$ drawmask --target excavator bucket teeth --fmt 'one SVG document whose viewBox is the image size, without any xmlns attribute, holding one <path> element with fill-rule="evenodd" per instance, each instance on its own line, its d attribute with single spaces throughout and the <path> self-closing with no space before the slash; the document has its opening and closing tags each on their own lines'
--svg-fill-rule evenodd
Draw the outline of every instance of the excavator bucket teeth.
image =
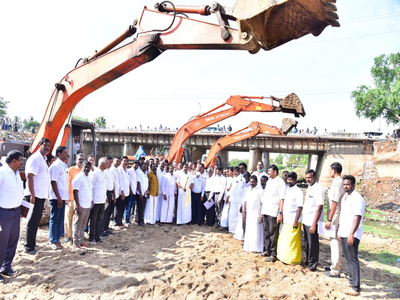
<svg viewBox="0 0 400 300">
<path fill-rule="evenodd" d="M 264 50 L 270 50 L 294 39 L 297 39 L 307 34 L 311 33 L 316 37 L 328 26 L 339 27 L 338 16 L 335 12 L 337 9 L 335 4 L 337 0 L 260 0 L 256 1 L 252 0 L 237 0 L 232 12 L 233 16 L 237 19 L 241 33 L 247 32 L 246 36 L 251 36 L 255 38 Z"/>
<path fill-rule="evenodd" d="M 286 136 L 292 129 L 293 128 L 297 126 L 298 122 L 292 119 L 288 118 L 284 118 L 282 121 L 282 125 L 281 129 L 282 133 Z"/>
<path fill-rule="evenodd" d="M 285 98 L 280 101 L 280 107 L 282 112 L 289 113 L 293 113 L 297 118 L 300 115 L 304 117 L 306 114 L 303 106 L 301 101 L 298 96 L 294 93 L 288 94 Z"/>
</svg>

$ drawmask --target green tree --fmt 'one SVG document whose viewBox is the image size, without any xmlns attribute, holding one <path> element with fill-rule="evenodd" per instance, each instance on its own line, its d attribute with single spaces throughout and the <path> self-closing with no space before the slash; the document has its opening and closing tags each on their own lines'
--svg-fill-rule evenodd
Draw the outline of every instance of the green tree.
<svg viewBox="0 0 400 300">
<path fill-rule="evenodd" d="M 20 121 L 21 123 L 21 118 L 20 117 L 16 115 L 17 116 L 13 116 L 15 117 L 13 118 L 15 122 L 19 123 Z"/>
<path fill-rule="evenodd" d="M 286 167 L 293 168 L 291 167 L 295 165 L 298 166 L 303 166 L 307 165 L 308 158 L 307 155 L 293 154 L 292 154 L 288 156 L 286 163 Z"/>
<path fill-rule="evenodd" d="M 230 167 L 234 167 L 239 165 L 239 163 L 243 162 L 247 164 L 245 165 L 249 165 L 249 159 L 239 160 L 241 159 L 236 158 L 234 159 L 233 159 L 229 161 L 229 165 Z"/>
<path fill-rule="evenodd" d="M 8 104 L 9 102 L 4 100 L 4 98 L 2 97 L 0 97 L 0 117 L 3 117 L 7 115 Z"/>
<path fill-rule="evenodd" d="M 275 157 L 274 162 L 276 165 L 281 165 L 283 164 L 283 160 L 284 156 L 283 154 L 279 154 Z"/>
<path fill-rule="evenodd" d="M 359 86 L 357 90 L 351 93 L 351 98 L 354 100 L 357 117 L 364 117 L 373 121 L 381 116 L 385 119 L 387 123 L 396 125 L 400 123 L 400 53 L 395 54 L 385 55 L 381 55 L 375 58 L 373 67 L 371 69 L 371 74 L 374 83 L 374 87 L 368 87 L 364 85 Z"/>
<path fill-rule="evenodd" d="M 106 120 L 104 116 L 101 116 L 97 118 L 94 121 L 94 122 L 97 128 L 101 128 L 105 129 L 106 127 Z"/>
<path fill-rule="evenodd" d="M 35 131 L 35 133 L 38 129 L 40 125 L 40 123 L 35 120 L 33 116 L 31 116 L 28 118 L 23 120 L 24 126 L 25 129 L 29 131 L 31 130 L 31 127 L 33 127 Z"/>
<path fill-rule="evenodd" d="M 74 116 L 71 118 L 78 120 L 84 121 L 88 122 L 88 118 L 82 118 L 78 116 Z"/>
</svg>

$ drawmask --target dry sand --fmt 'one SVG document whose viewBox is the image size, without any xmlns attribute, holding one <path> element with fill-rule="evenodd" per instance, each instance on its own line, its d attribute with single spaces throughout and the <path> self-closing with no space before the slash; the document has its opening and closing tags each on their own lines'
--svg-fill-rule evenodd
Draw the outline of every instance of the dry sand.
<svg viewBox="0 0 400 300">
<path fill-rule="evenodd" d="M 38 234 L 38 254 L 32 256 L 22 253 L 23 237 L 25 227 L 22 221 L 20 242 L 13 265 L 13 269 L 21 271 L 18 276 L 7 280 L 5 284 L 0 285 L 0 299 L 220 299 L 224 298 L 239 299 L 352 299 L 343 293 L 348 284 L 347 275 L 339 279 L 333 279 L 323 276 L 322 269 L 329 258 L 328 240 L 322 237 L 320 265 L 317 272 L 304 275 L 302 266 L 288 266 L 280 262 L 268 263 L 257 254 L 243 252 L 239 241 L 233 239 L 231 235 L 219 230 L 207 227 L 158 225 L 142 227 L 134 226 L 117 232 L 113 235 L 106 238 L 104 243 L 95 245 L 86 250 L 74 251 L 70 244 L 64 244 L 64 250 L 51 250 L 48 244 L 48 227 L 40 227 Z M 380 285 L 374 282 L 384 282 L 388 285 L 398 284 L 396 277 L 382 269 L 370 267 L 368 262 L 361 260 L 362 296 L 357 299 L 400 299 L 400 294 L 398 290 Z M 382 243 L 382 241 L 365 236 L 361 243 Z M 399 244 L 395 242 L 394 249 L 399 249 Z M 370 277 L 376 281 L 363 280 Z M 346 274 L 347 267 L 343 266 Z"/>
</svg>

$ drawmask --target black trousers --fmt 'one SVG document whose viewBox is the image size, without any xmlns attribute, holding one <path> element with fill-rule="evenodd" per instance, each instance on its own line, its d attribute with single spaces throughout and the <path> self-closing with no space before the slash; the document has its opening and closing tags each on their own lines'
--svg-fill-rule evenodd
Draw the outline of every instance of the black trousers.
<svg viewBox="0 0 400 300">
<path fill-rule="evenodd" d="M 350 246 L 347 242 L 347 238 L 342 237 L 341 240 L 342 249 L 347 262 L 349 273 L 349 282 L 353 290 L 359 292 L 361 291 L 360 286 L 360 269 L 358 257 L 358 249 L 360 241 L 360 240 L 354 237 L 353 242 L 353 246 Z"/>
<path fill-rule="evenodd" d="M 308 226 L 303 224 L 304 238 L 304 239 L 306 246 L 306 262 L 308 266 L 308 267 L 311 271 L 315 271 L 318 265 L 319 255 L 319 243 L 318 224 L 316 227 L 316 233 L 312 234 L 310 232 L 310 227 L 312 226 Z"/>
<path fill-rule="evenodd" d="M 120 195 L 116 200 L 115 209 L 115 225 L 118 226 L 122 226 L 122 221 L 125 207 L 124 206 L 124 199 L 123 201 Z"/>
<path fill-rule="evenodd" d="M 147 201 L 147 197 L 145 196 L 144 195 L 142 200 L 140 200 L 140 195 L 137 195 L 137 201 L 138 219 L 138 224 L 144 224 L 144 213 Z"/>
<path fill-rule="evenodd" d="M 102 204 L 95 204 L 91 210 L 90 213 L 90 224 L 89 241 L 94 241 L 92 240 L 99 241 L 100 239 L 100 235 L 102 232 L 102 228 L 104 216 L 104 203 Z"/>
<path fill-rule="evenodd" d="M 107 194 L 108 204 L 109 204 L 105 210 L 104 214 L 103 229 L 101 230 L 105 231 L 109 230 L 110 218 L 114 211 L 115 205 L 113 202 L 113 198 L 114 196 L 112 192 L 113 191 L 107 191 L 106 196 Z"/>
<path fill-rule="evenodd" d="M 264 246 L 264 250 L 269 254 L 274 257 L 278 256 L 277 255 L 277 244 L 279 233 L 279 224 L 277 224 L 277 217 L 273 217 L 268 215 L 263 215 L 263 228 Z"/>
<path fill-rule="evenodd" d="M 24 244 L 25 252 L 29 252 L 35 250 L 36 243 L 36 239 L 38 227 L 42 216 L 45 201 L 46 200 L 41 198 L 35 197 L 35 202 L 31 217 L 27 224 L 25 236 L 25 242 Z M 25 196 L 25 198 L 29 203 L 30 201 L 30 195 L 29 197 Z"/>
<path fill-rule="evenodd" d="M 203 205 L 205 212 L 206 220 L 206 224 L 207 226 L 211 226 L 215 224 L 215 205 L 214 205 L 207 210 Z M 204 194 L 204 199 L 207 199 L 204 201 L 208 201 L 210 193 L 210 191 L 205 191 Z"/>
<path fill-rule="evenodd" d="M 205 208 L 201 200 L 201 193 L 197 193 L 191 192 L 191 198 L 192 218 L 192 223 L 194 224 L 196 223 L 201 226 L 204 221 L 204 210 Z"/>
<path fill-rule="evenodd" d="M 220 225 L 221 221 L 221 217 L 224 204 L 224 201 L 223 196 L 220 200 L 220 201 L 219 205 L 217 201 L 219 198 L 220 193 L 214 193 L 213 198 L 213 199 L 215 203 L 215 221 L 216 225 Z"/>
</svg>

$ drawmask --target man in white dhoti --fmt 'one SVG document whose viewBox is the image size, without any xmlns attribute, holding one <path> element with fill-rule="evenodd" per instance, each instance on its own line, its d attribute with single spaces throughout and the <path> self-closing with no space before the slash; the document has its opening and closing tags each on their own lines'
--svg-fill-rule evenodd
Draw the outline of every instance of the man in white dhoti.
<svg viewBox="0 0 400 300">
<path fill-rule="evenodd" d="M 148 183 L 149 197 L 148 197 L 145 209 L 144 218 L 144 222 L 147 224 L 155 224 L 156 220 L 156 214 L 158 201 L 159 187 L 159 183 L 156 172 L 157 172 L 157 168 L 156 164 L 153 163 L 151 166 L 151 170 L 148 174 Z"/>
<path fill-rule="evenodd" d="M 159 183 L 159 193 L 157 207 L 156 217 L 156 221 L 160 221 L 161 214 L 161 210 L 163 199 L 163 185 L 164 175 L 167 173 L 168 169 L 167 171 L 168 166 L 165 166 L 164 167 L 164 162 L 160 162 L 160 164 L 157 170 L 157 176 Z"/>
<path fill-rule="evenodd" d="M 161 208 L 160 223 L 173 223 L 173 217 L 175 200 L 176 178 L 174 174 L 174 167 L 172 164 L 169 168 L 169 172 L 164 175 L 163 180 L 162 188 L 163 192 L 163 200 L 161 204 Z"/>
<path fill-rule="evenodd" d="M 234 238 L 238 240 L 243 241 L 244 240 L 245 230 L 245 218 L 243 218 L 243 213 L 245 198 L 247 191 L 251 188 L 250 183 L 250 173 L 246 171 L 244 174 L 240 174 L 239 177 L 243 179 L 244 179 L 245 183 L 242 192 L 240 196 L 240 205 L 238 218 L 237 225 L 235 231 Z M 240 166 L 239 169 L 240 171 Z"/>
<path fill-rule="evenodd" d="M 263 252 L 263 229 L 262 220 L 260 217 L 262 205 L 261 201 L 262 199 L 263 190 L 257 184 L 257 175 L 252 175 L 250 179 L 250 188 L 247 192 L 246 195 L 244 207 L 244 218 L 246 222 L 246 229 L 243 250 L 250 252 Z"/>
<path fill-rule="evenodd" d="M 177 212 L 177 225 L 184 224 L 191 222 L 191 190 L 193 186 L 193 180 L 191 175 L 188 171 L 188 166 L 186 163 L 183 167 L 182 171 L 178 173 L 177 178 L 178 193 Z"/>
<path fill-rule="evenodd" d="M 230 204 L 229 217 L 229 232 L 234 234 L 236 229 L 239 215 L 239 211 L 241 204 L 241 198 L 243 191 L 245 187 L 245 180 L 239 176 L 240 172 L 239 167 L 235 167 L 233 172 L 234 176 L 232 182 L 231 180 L 231 185 L 229 193 L 228 200 Z"/>
</svg>

